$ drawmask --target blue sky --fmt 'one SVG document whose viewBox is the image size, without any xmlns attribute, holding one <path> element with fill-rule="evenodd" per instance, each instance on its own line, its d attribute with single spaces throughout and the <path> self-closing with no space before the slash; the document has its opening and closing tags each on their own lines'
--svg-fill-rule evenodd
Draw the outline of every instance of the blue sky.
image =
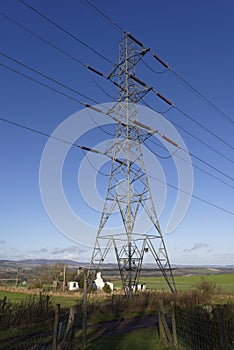
<svg viewBox="0 0 234 350">
<path fill-rule="evenodd" d="M 143 2 L 98 0 L 95 4 L 123 28 L 133 34 L 160 56 L 176 72 L 211 101 L 234 121 L 233 110 L 234 50 L 231 44 L 234 32 L 233 16 L 234 6 L 231 1 L 176 1 L 159 2 L 147 0 Z M 61 233 L 50 220 L 42 203 L 39 184 L 39 170 L 42 154 L 48 139 L 6 123 L 0 122 L 1 164 L 0 181 L 1 191 L 0 259 L 50 258 L 67 258 L 79 261 L 90 261 L 91 251 L 80 238 L 78 244 Z M 149 55 L 144 60 L 156 73 L 143 64 L 139 65 L 137 76 L 151 85 L 215 135 L 209 133 L 174 109 L 163 115 L 171 122 L 175 122 L 209 145 L 213 150 L 200 143 L 182 130 L 177 128 L 189 151 L 220 170 L 223 174 L 192 157 L 194 167 L 193 194 L 233 213 L 233 161 L 233 149 L 220 139 L 233 146 L 233 124 L 188 89 L 160 64 Z M 164 235 L 171 262 L 176 264 L 216 264 L 225 265 L 234 263 L 233 215 L 192 197 L 187 214 L 173 233 Z M 93 74 L 79 64 L 4 18 L 0 16 L 1 29 L 0 34 L 1 52 L 77 90 L 101 103 L 112 101 L 104 92 L 112 96 L 118 96 L 115 86 Z M 0 65 L 0 116 L 4 118 L 50 134 L 67 118 L 83 109 L 78 103 L 43 87 L 7 69 Z M 44 2 L 27 0 L 30 4 L 113 62 L 117 62 L 119 44 L 122 39 L 121 33 L 90 9 L 81 1 L 51 1 Z M 36 33 L 71 55 L 107 74 L 113 69 L 110 64 L 30 10 L 17 0 L 0 2 L 0 12 Z M 85 220 L 90 220 L 97 226 L 100 213 L 90 209 L 83 200 L 77 184 L 77 172 L 84 155 L 80 150 L 72 149 L 65 163 L 63 176 L 65 192 L 70 205 Z M 55 84 L 0 55 L 0 64 L 6 65 L 84 102 L 90 102 Z M 177 195 L 176 190 L 168 187 L 165 205 L 159 218 L 164 233 Z M 81 136 L 79 142 L 90 147 L 107 139 L 106 134 L 97 131 Z M 172 163 L 158 159 L 168 183 L 178 186 L 177 177 Z M 151 93 L 146 98 L 147 104 L 160 111 L 166 111 L 168 106 Z M 98 178 L 101 196 L 106 181 L 99 173 Z M 154 152 L 163 156 L 167 155 L 166 151 L 155 146 Z M 225 182 L 221 182 L 199 170 L 196 165 Z M 88 184 L 84 184 L 83 189 L 88 188 Z"/>
</svg>

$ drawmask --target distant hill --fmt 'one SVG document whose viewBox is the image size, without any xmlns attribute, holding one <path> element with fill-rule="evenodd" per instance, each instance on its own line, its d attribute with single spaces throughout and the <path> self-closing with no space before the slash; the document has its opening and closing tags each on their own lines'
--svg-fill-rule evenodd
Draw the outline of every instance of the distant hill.
<svg viewBox="0 0 234 350">
<path fill-rule="evenodd" d="M 18 261 L 12 260 L 2 260 L 4 259 L 0 260 L 0 264 L 4 265 L 8 264 L 13 265 L 17 264 L 18 265 L 53 265 L 57 263 L 63 264 L 71 267 L 88 266 L 90 262 L 78 262 L 73 260 L 65 259 L 32 259 L 16 260 Z M 172 268 L 175 269 L 234 269 L 234 265 L 228 265 L 224 266 L 218 265 L 190 265 L 172 264 Z M 117 264 L 115 263 L 103 263 L 102 266 L 105 269 L 114 269 L 118 268 Z M 146 263 L 141 267 L 144 269 L 154 269 L 155 267 L 155 263 Z"/>
<path fill-rule="evenodd" d="M 45 264 L 48 265 L 53 265 L 57 263 L 60 263 L 65 265 L 74 266 L 81 266 L 86 265 L 85 263 L 81 262 L 77 262 L 72 260 L 66 259 L 24 259 L 26 260 L 21 260 L 15 261 L 16 263 L 23 264 L 41 265 Z"/>
</svg>

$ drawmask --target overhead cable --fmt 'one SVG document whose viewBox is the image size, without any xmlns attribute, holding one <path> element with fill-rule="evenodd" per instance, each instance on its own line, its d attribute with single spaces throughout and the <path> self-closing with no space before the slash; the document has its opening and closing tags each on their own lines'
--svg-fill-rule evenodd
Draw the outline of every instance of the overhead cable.
<svg viewBox="0 0 234 350">
<path fill-rule="evenodd" d="M 110 157 L 109 155 L 98 150 L 94 149 L 74 143 L 64 139 L 56 137 L 50 134 L 27 126 L 13 121 L 0 116 L 0 121 L 26 130 L 35 134 L 38 134 L 45 137 L 54 139 L 58 141 L 66 144 L 70 144 L 72 146 L 89 152 L 98 153 L 98 154 L 106 156 L 114 161 L 118 162 L 123 166 L 125 162 L 119 159 L 114 157 Z M 178 187 L 163 181 L 159 179 L 154 176 L 149 175 L 149 177 L 165 184 L 170 187 L 188 195 L 196 199 L 216 208 L 231 215 L 234 215 L 234 212 L 217 205 L 216 204 L 202 198 L 190 193 L 183 190 Z"/>
<path fill-rule="evenodd" d="M 84 106 L 94 110 L 100 113 L 107 115 L 116 122 L 120 121 L 107 112 L 83 102 L 71 96 L 45 84 L 25 74 L 5 65 L 0 63 L 0 65 L 30 80 L 59 94 L 65 97 L 75 101 Z M 4 57 L 12 59 L 15 62 L 23 66 L 52 81 L 61 86 L 66 88 L 75 93 L 97 104 L 99 103 L 95 100 L 94 100 L 74 89 L 62 83 L 61 83 L 45 74 L 38 71 L 17 60 L 13 59 L 9 56 L 5 54 L 1 53 Z M 148 131 L 150 130 L 152 134 L 156 133 L 165 140 L 170 143 L 176 147 L 179 147 L 176 143 L 165 135 L 161 133 L 157 130 L 154 130 L 150 127 L 143 124 L 138 121 L 134 121 L 135 125 L 137 125 Z M 233 178 L 226 174 L 222 171 L 202 159 L 194 154 L 189 152 L 189 154 L 209 167 L 215 170 L 233 181 Z M 187 150 L 184 151 L 188 152 Z"/>
<path fill-rule="evenodd" d="M 59 47 L 51 42 L 40 35 L 34 32 L 23 25 L 1 12 L 0 11 L 0 16 L 1 16 L 6 19 L 10 22 L 16 25 L 25 31 L 29 33 L 43 42 L 52 47 L 69 58 L 75 61 L 81 65 L 83 65 L 83 63 L 80 59 L 64 50 Z"/>
<path fill-rule="evenodd" d="M 215 148 L 213 147 L 209 144 L 204 141 L 199 137 L 198 137 L 194 134 L 189 131 L 173 120 L 173 121 L 170 122 L 174 123 L 172 124 L 182 130 L 197 141 L 221 156 L 225 159 L 232 163 L 234 163 L 233 159 L 232 159 L 219 151 Z M 168 112 L 171 108 L 171 107 L 165 112 L 160 112 L 153 107 L 147 103 L 146 103 L 144 99 L 142 99 L 142 101 L 144 104 L 145 105 L 152 110 L 160 114 L 163 114 Z"/>
<path fill-rule="evenodd" d="M 155 89 L 155 94 L 165 102 L 176 109 L 183 115 L 191 120 L 204 129 L 212 135 L 228 146 L 233 149 L 234 147 L 220 137 L 195 119 L 181 109 L 176 106 L 172 104 L 173 103 L 157 91 Z M 103 76 L 103 73 L 100 72 L 91 67 L 91 66 L 83 64 L 82 61 L 62 50 L 49 42 L 45 39 L 32 32 L 26 28 L 15 21 L 11 19 L 7 16 L 1 13 L 0 14 L 1 15 L 2 15 L 9 20 L 16 24 L 21 26 L 24 29 L 30 32 L 31 32 L 31 34 L 35 35 L 39 38 L 44 41 L 58 50 L 62 53 L 73 59 L 82 65 L 87 67 L 90 71 L 91 70 L 97 74 Z M 142 47 L 143 46 L 144 46 L 142 42 L 141 42 L 137 39 L 131 34 L 125 32 L 128 36 Z M 155 54 L 152 55 L 160 62 L 160 63 L 164 65 L 164 67 L 168 67 L 168 65 L 161 59 Z M 27 5 L 25 1 L 19 0 L 21 2 L 25 5 L 31 8 L 33 6 Z M 121 88 L 119 84 L 112 81 L 118 88 Z M 38 11 L 34 9 L 37 13 Z"/>
<path fill-rule="evenodd" d="M 112 61 L 111 61 L 99 52 L 86 43 L 75 35 L 70 32 L 54 21 L 50 19 L 50 18 L 39 11 L 29 4 L 22 0 L 17 0 L 32 11 L 39 15 L 40 16 L 48 22 L 75 40 L 84 46 L 97 55 L 103 59 L 107 62 L 111 64 L 112 64 Z"/>
<path fill-rule="evenodd" d="M 219 113 L 226 120 L 232 123 L 234 123 L 234 122 L 233 118 L 228 115 L 228 114 L 224 112 L 199 91 L 195 88 L 189 83 L 173 69 L 162 58 L 150 49 L 150 52 L 153 57 L 179 80 L 188 88 L 193 91 L 193 92 L 207 103 Z M 128 33 L 115 22 L 113 21 L 111 17 L 108 16 L 102 11 L 91 3 L 90 1 L 86 0 L 80 0 L 84 3 L 91 9 L 95 12 L 102 17 L 104 17 L 106 21 L 115 26 L 118 30 L 127 35 L 133 40 L 141 47 L 149 48 L 146 46 L 138 39 L 130 33 Z M 154 70 L 150 68 L 153 72 Z"/>
</svg>

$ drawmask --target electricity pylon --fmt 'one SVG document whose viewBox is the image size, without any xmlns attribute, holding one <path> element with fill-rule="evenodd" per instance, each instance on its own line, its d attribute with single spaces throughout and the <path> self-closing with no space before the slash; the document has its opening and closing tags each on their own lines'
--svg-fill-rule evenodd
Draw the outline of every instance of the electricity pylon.
<svg viewBox="0 0 234 350">
<path fill-rule="evenodd" d="M 140 275 L 144 254 L 151 253 L 157 265 L 172 292 L 176 292 L 176 289 L 171 267 L 153 201 L 143 155 L 141 143 L 150 136 L 139 127 L 137 107 L 137 102 L 151 89 L 135 76 L 135 66 L 149 50 L 140 48 L 130 35 L 126 35 L 119 48 L 119 62 L 108 77 L 118 88 L 118 101 L 108 113 L 114 117 L 117 123 L 115 143 L 106 150 L 105 154 L 110 156 L 112 163 L 106 196 L 90 264 L 90 274 L 98 271 L 111 247 L 114 248 L 124 291 L 127 296 L 131 297 L 133 293 L 137 291 L 138 280 Z M 117 208 L 124 226 L 120 233 L 108 235 L 106 225 L 110 217 Z M 142 232 L 138 233 L 134 231 L 136 220 L 141 211 L 145 212 L 153 228 L 153 233 Z"/>
</svg>

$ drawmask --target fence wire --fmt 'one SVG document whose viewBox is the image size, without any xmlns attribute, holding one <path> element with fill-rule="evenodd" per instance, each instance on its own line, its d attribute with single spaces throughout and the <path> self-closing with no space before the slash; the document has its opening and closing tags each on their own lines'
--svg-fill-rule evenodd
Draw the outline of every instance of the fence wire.
<svg viewBox="0 0 234 350">
<path fill-rule="evenodd" d="M 234 305 L 221 305 L 219 306 L 204 306 L 188 309 L 176 308 L 175 316 L 178 341 L 179 344 L 178 349 L 195 350 L 234 350 Z"/>
<path fill-rule="evenodd" d="M 38 323 L 26 328 L 22 328 L 23 336 L 15 336 L 17 337 L 12 336 L 12 338 L 5 341 L 6 342 L 2 341 L 0 346 L 0 350 L 48 350 L 52 348 L 53 337 L 54 319 L 51 319 L 44 322 Z M 59 327 L 57 343 L 59 344 L 64 338 L 67 326 L 69 316 L 69 312 L 65 312 L 59 316 Z M 12 332 L 13 335 L 13 329 Z"/>
</svg>

